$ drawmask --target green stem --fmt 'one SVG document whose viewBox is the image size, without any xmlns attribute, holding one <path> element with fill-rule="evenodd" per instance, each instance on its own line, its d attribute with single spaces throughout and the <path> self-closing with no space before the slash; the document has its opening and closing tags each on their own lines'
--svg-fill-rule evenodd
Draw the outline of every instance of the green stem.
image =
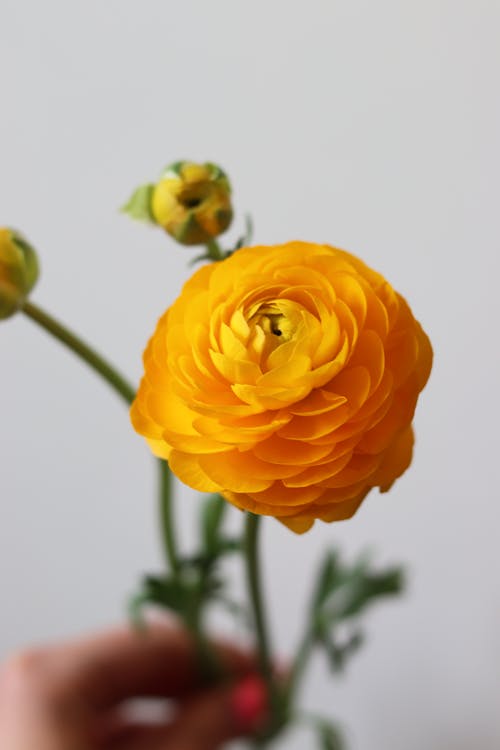
<svg viewBox="0 0 500 750">
<path fill-rule="evenodd" d="M 158 458 L 159 479 L 160 509 L 161 528 L 163 545 L 166 561 L 170 568 L 174 577 L 178 576 L 180 568 L 177 546 L 174 530 L 172 495 L 172 475 L 167 462 Z"/>
<path fill-rule="evenodd" d="M 25 314 L 57 339 L 63 343 L 89 365 L 93 369 L 129 404 L 134 400 L 135 390 L 106 360 L 72 332 L 36 305 L 30 302 L 26 302 L 22 309 Z"/>
<path fill-rule="evenodd" d="M 245 521 L 244 544 L 244 551 L 246 564 L 247 580 L 257 639 L 257 647 L 259 667 L 268 691 L 270 704 L 271 718 L 269 730 L 262 738 L 258 744 L 262 747 L 268 738 L 274 735 L 283 724 L 283 708 L 281 698 L 273 674 L 270 643 L 264 611 L 259 561 L 258 536 L 260 516 L 247 512 Z"/>
<path fill-rule="evenodd" d="M 36 305 L 27 301 L 22 308 L 26 315 L 71 350 L 104 379 L 125 401 L 129 406 L 135 397 L 135 390 L 119 372 L 106 360 L 86 343 L 58 321 Z M 160 503 L 163 541 L 167 560 L 174 574 L 178 572 L 179 567 L 178 558 L 173 530 L 171 492 L 171 475 L 166 461 L 159 461 L 160 467 Z"/>
<path fill-rule="evenodd" d="M 202 620 L 203 614 L 202 588 L 204 583 L 202 579 L 199 582 L 200 590 L 195 594 L 194 592 L 191 600 L 183 613 L 184 622 L 191 634 L 196 648 L 200 672 L 202 680 L 207 686 L 218 683 L 226 676 L 223 668 L 213 648 L 205 635 L 204 624 Z"/>
<path fill-rule="evenodd" d="M 288 685 L 287 692 L 287 702 L 290 707 L 292 706 L 299 686 L 302 679 L 314 646 L 314 639 L 310 628 L 308 628 L 301 642 L 296 655 Z"/>
<path fill-rule="evenodd" d="M 206 245 L 207 253 L 211 260 L 216 261 L 222 260 L 224 258 L 224 254 L 220 246 L 216 240 L 214 239 L 208 241 Z"/>
<path fill-rule="evenodd" d="M 273 683 L 271 654 L 267 629 L 264 614 L 259 565 L 258 550 L 258 536 L 260 516 L 247 512 L 245 528 L 244 547 L 247 569 L 247 579 L 255 624 L 258 646 L 258 655 L 260 669 L 269 687 Z"/>
</svg>

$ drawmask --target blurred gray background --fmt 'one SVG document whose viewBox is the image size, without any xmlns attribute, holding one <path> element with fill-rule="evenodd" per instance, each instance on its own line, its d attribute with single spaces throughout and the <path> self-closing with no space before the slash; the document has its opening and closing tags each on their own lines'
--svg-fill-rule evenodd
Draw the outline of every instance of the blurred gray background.
<svg viewBox="0 0 500 750">
<path fill-rule="evenodd" d="M 158 1 L 102 0 L 0 0 L 0 223 L 21 228 L 39 249 L 44 272 L 32 298 L 102 349 L 136 383 L 141 373 L 141 353 L 156 321 L 187 277 L 186 261 L 198 251 L 180 249 L 160 232 L 128 221 L 117 210 L 138 183 L 154 179 L 165 164 L 178 158 L 219 161 L 232 177 L 237 216 L 226 240 L 237 238 L 248 210 L 255 218 L 257 242 L 272 243 L 298 238 L 335 244 L 361 255 L 407 297 L 434 343 L 436 365 L 416 415 L 417 443 L 413 467 L 387 495 L 372 494 L 352 522 L 318 526 L 299 538 L 272 520 L 265 522 L 264 551 L 274 642 L 285 659 L 299 636 L 310 577 L 322 547 L 338 542 L 349 558 L 369 546 L 380 564 L 403 561 L 409 566 L 409 590 L 404 600 L 381 605 L 367 617 L 368 642 L 344 676 L 331 683 L 321 660 L 314 662 L 303 697 L 305 704 L 342 720 L 353 750 L 496 750 L 500 745 L 499 433 L 499 144 L 500 4 L 494 0 L 379 0 Z M 21 315 L 0 325 L 0 655 L 27 644 L 75 634 L 122 620 L 125 601 L 143 572 L 161 568 L 154 494 L 154 467 L 143 441 L 133 433 L 121 402 L 75 359 Z M 193 540 L 197 493 L 178 487 L 180 533 L 186 549 Z M 286 737 L 281 746 L 293 750 L 314 745 L 307 734 Z M 230 573 L 242 593 L 240 573 L 236 563 Z"/>
</svg>

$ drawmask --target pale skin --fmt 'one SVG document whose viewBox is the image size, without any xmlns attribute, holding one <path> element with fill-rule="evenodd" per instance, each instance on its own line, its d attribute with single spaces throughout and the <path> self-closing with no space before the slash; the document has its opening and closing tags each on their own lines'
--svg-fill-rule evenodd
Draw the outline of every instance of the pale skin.
<svg viewBox="0 0 500 750">
<path fill-rule="evenodd" d="M 144 634 L 125 627 L 51 646 L 29 649 L 11 657 L 0 668 L 0 748 L 17 750 L 216 750 L 235 737 L 251 733 L 258 723 L 259 716 L 242 717 L 235 708 L 236 687 L 251 675 L 256 667 L 251 656 L 229 645 L 216 647 L 229 679 L 223 686 L 204 687 L 197 671 L 195 653 L 190 639 L 184 630 L 175 625 L 148 626 Z M 123 711 L 124 701 L 147 696 L 167 698 L 175 702 L 174 714 L 154 724 L 131 721 Z"/>
</svg>

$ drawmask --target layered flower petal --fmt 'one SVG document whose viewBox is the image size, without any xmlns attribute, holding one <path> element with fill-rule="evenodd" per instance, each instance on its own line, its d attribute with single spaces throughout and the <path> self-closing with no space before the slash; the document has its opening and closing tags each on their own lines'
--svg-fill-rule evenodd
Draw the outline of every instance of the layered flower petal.
<svg viewBox="0 0 500 750">
<path fill-rule="evenodd" d="M 204 266 L 186 283 L 180 296 L 160 320 L 144 355 L 145 374 L 132 409 L 132 422 L 157 455 L 167 458 L 173 471 L 188 485 L 204 492 L 219 492 L 239 508 L 276 517 L 297 533 L 305 532 L 317 518 L 328 522 L 349 518 L 374 486 L 385 492 L 410 464 L 414 438 L 411 423 L 418 395 L 429 377 L 433 352 L 428 339 L 403 298 L 379 275 L 350 253 L 328 246 L 294 242 L 279 246 L 242 248 L 224 261 Z"/>
</svg>

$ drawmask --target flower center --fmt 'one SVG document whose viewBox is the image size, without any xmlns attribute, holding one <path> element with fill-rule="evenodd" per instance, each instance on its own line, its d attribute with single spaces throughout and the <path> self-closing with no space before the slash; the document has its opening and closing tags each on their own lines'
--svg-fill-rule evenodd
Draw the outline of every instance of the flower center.
<svg viewBox="0 0 500 750">
<path fill-rule="evenodd" d="M 297 311 L 283 300 L 261 303 L 253 312 L 248 321 L 253 333 L 254 347 L 264 359 L 278 347 L 289 341 L 295 336 L 298 324 Z"/>
<path fill-rule="evenodd" d="M 269 333 L 277 337 L 282 337 L 282 341 L 289 341 L 293 334 L 292 325 L 283 313 L 263 313 L 257 317 L 259 317 L 257 323 L 263 329 L 264 333 Z"/>
<path fill-rule="evenodd" d="M 199 207 L 207 197 L 208 193 L 207 186 L 198 184 L 189 186 L 183 188 L 178 195 L 178 201 L 185 209 L 193 209 Z"/>
</svg>

